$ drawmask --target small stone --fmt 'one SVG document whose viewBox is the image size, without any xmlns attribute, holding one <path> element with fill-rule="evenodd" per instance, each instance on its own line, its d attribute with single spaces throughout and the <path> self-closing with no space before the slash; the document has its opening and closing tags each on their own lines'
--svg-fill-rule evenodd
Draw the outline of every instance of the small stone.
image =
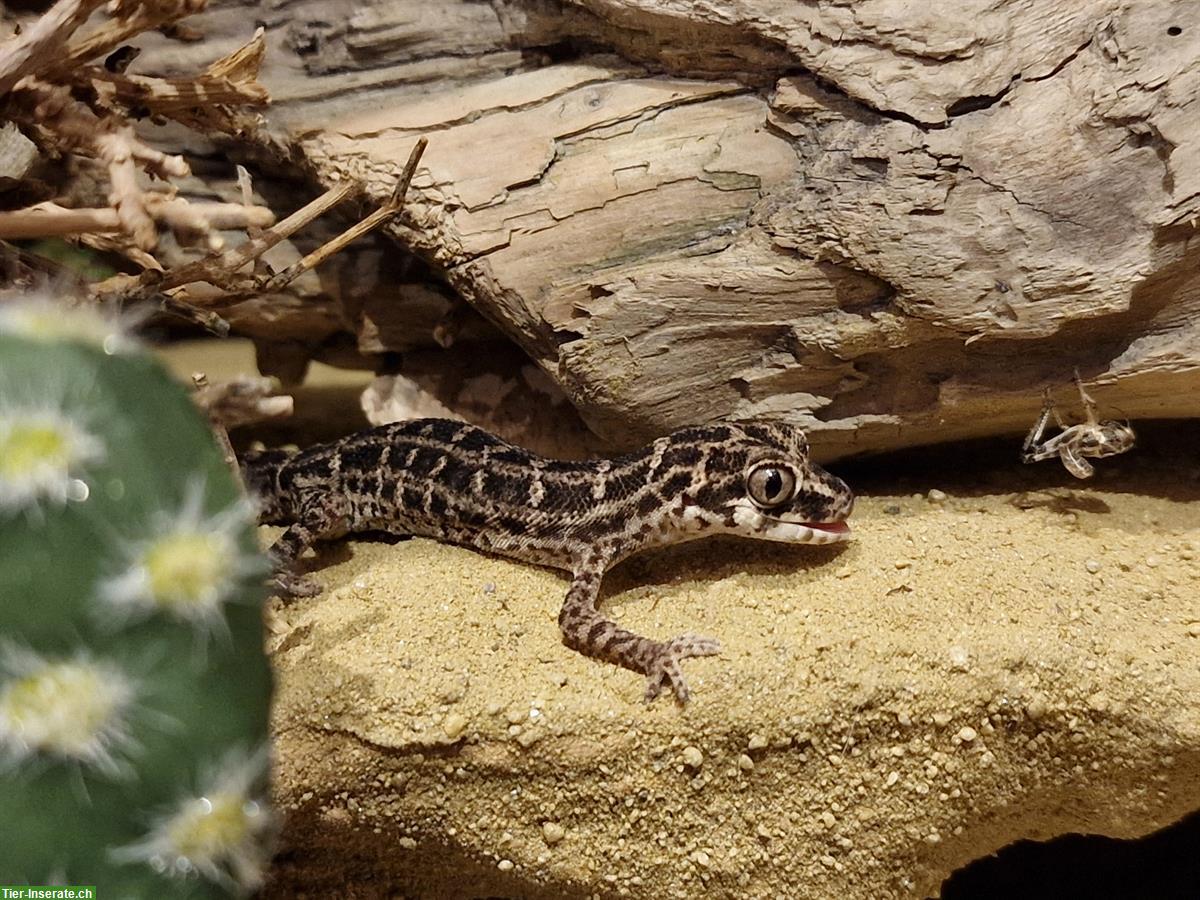
<svg viewBox="0 0 1200 900">
<path fill-rule="evenodd" d="M 703 763 L 703 754 L 699 749 L 690 745 L 683 749 L 681 756 L 683 762 L 687 767 L 699 769 Z"/>
<path fill-rule="evenodd" d="M 836 865 L 836 860 L 832 856 L 828 855 L 823 855 L 819 857 L 819 860 L 824 866 L 832 868 Z"/>
<path fill-rule="evenodd" d="M 483 593 L 487 594 L 491 594 L 495 593 L 496 589 L 496 585 L 492 582 L 488 582 L 483 585 L 482 589 Z"/>
<path fill-rule="evenodd" d="M 1035 695 L 1026 703 L 1025 710 L 1028 717 L 1033 721 L 1037 721 L 1043 718 L 1049 712 L 1049 706 L 1047 700 L 1041 695 Z"/>
<path fill-rule="evenodd" d="M 934 503 L 941 503 L 947 501 L 947 494 L 942 490 L 934 488 L 929 490 L 926 496 L 928 501 Z"/>
<path fill-rule="evenodd" d="M 893 769 L 888 775 L 885 781 L 885 787 L 893 787 L 898 781 L 900 777 L 899 773 Z"/>
<path fill-rule="evenodd" d="M 508 859 L 502 859 L 497 863 L 497 867 L 500 871 L 507 872 L 514 870 L 514 863 Z"/>
<path fill-rule="evenodd" d="M 1085 568 L 1089 573 L 1094 574 L 1098 573 L 1101 568 L 1100 562 L 1094 559 L 1088 559 L 1085 563 Z"/>
<path fill-rule="evenodd" d="M 703 850 L 697 850 L 692 855 L 692 860 L 697 864 L 707 869 L 711 864 L 710 856 Z"/>
<path fill-rule="evenodd" d="M 1145 560 L 1146 566 L 1150 568 L 1157 568 L 1161 564 L 1161 560 L 1158 556 L 1150 555 Z"/>
<path fill-rule="evenodd" d="M 398 839 L 397 843 L 402 849 L 411 850 L 417 848 L 417 843 L 415 839 L 406 836 Z"/>
<path fill-rule="evenodd" d="M 752 771 L 754 768 L 754 763 L 750 756 L 745 754 L 741 754 L 738 759 L 738 765 L 741 770 L 745 772 Z"/>
<path fill-rule="evenodd" d="M 453 713 L 445 717 L 442 723 L 442 730 L 451 740 L 455 740 L 460 737 L 467 727 L 468 722 L 465 716 L 457 713 Z"/>
<path fill-rule="evenodd" d="M 822 824 L 827 828 L 833 828 L 836 823 L 836 818 L 830 811 L 825 811 L 820 816 Z"/>
<path fill-rule="evenodd" d="M 748 749 L 752 751 L 764 749 L 768 746 L 768 742 L 765 736 L 755 733 L 750 735 L 748 742 Z"/>
<path fill-rule="evenodd" d="M 970 655 L 966 648 L 956 645 L 949 648 L 948 654 L 952 670 L 963 671 L 967 670 L 969 663 Z"/>
<path fill-rule="evenodd" d="M 888 504 L 883 509 L 884 514 L 891 515 L 899 515 L 902 511 L 901 507 L 896 504 Z"/>
<path fill-rule="evenodd" d="M 527 749 L 539 740 L 543 732 L 539 729 L 525 729 L 515 737 L 516 742 L 523 748 Z"/>
<path fill-rule="evenodd" d="M 1187 634 L 1192 637 L 1200 637 L 1200 622 L 1192 622 L 1187 629 Z"/>
<path fill-rule="evenodd" d="M 555 822 L 545 822 L 542 827 L 543 840 L 550 845 L 556 844 L 565 837 L 565 829 L 559 824 Z"/>
<path fill-rule="evenodd" d="M 933 714 L 932 718 L 935 725 L 940 728 L 944 727 L 949 724 L 953 717 L 949 713 L 941 712 L 937 712 Z"/>
<path fill-rule="evenodd" d="M 963 726 L 956 734 L 957 738 L 964 743 L 969 743 L 974 741 L 979 736 L 976 730 L 970 726 Z"/>
<path fill-rule="evenodd" d="M 1088 697 L 1087 701 L 1088 705 L 1093 711 L 1100 712 L 1104 712 L 1108 710 L 1110 706 L 1110 701 L 1106 694 L 1101 691 L 1097 691 Z"/>
</svg>

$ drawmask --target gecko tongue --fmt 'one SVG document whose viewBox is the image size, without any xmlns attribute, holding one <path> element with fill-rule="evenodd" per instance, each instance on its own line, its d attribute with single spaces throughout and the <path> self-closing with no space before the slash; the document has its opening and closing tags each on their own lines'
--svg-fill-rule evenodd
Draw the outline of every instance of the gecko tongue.
<svg viewBox="0 0 1200 900">
<path fill-rule="evenodd" d="M 814 530 L 837 534 L 844 534 L 850 531 L 849 525 L 844 521 L 822 523 L 806 522 L 804 525 Z"/>
</svg>

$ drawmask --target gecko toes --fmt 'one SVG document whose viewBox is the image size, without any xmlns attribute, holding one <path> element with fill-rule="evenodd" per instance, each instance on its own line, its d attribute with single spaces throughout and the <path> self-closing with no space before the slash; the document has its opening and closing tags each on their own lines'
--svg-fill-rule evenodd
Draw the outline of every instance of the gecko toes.
<svg viewBox="0 0 1200 900">
<path fill-rule="evenodd" d="M 311 578 L 281 571 L 275 575 L 268 583 L 269 588 L 277 593 L 281 598 L 288 599 L 315 596 L 321 592 L 321 586 Z"/>
<path fill-rule="evenodd" d="M 685 634 L 658 645 L 658 653 L 649 665 L 647 673 L 647 685 L 644 697 L 646 702 L 651 702 L 659 696 L 665 686 L 671 687 L 680 705 L 685 705 L 691 695 L 679 663 L 684 658 L 715 655 L 721 651 L 721 644 L 717 639 L 695 635 Z"/>
</svg>

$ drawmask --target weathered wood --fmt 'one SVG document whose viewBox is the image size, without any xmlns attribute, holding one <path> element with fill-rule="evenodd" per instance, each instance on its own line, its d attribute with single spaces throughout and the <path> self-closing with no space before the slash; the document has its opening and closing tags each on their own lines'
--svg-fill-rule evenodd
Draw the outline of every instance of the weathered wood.
<svg viewBox="0 0 1200 900">
<path fill-rule="evenodd" d="M 1193 229 L 1200 211 L 1200 32 L 1197 3 L 971 3 L 922 11 L 897 0 L 836 4 L 606 0 L 374 5 L 296 0 L 263 11 L 269 49 L 261 77 L 275 101 L 260 142 L 289 151 L 323 182 L 360 178 L 378 203 L 388 196 L 397 166 L 422 133 L 431 140 L 407 212 L 391 231 L 552 375 L 597 434 L 621 446 L 690 422 L 734 415 L 780 415 L 807 424 L 823 456 L 1024 430 L 1036 415 L 1043 386 L 1067 388 L 1077 366 L 1099 401 L 1131 417 L 1200 415 L 1200 238 Z M 192 68 L 244 40 L 253 26 L 241 4 L 217 3 L 195 21 L 209 36 L 200 44 L 137 60 L 143 72 Z M 393 347 L 386 310 L 377 310 L 368 328 L 352 319 L 360 347 Z"/>
</svg>

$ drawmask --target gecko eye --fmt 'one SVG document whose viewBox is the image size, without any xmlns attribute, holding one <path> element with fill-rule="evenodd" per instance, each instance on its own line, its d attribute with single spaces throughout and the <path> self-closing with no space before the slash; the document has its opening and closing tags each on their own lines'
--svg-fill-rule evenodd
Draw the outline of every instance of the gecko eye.
<svg viewBox="0 0 1200 900">
<path fill-rule="evenodd" d="M 747 490 L 753 502 L 761 507 L 769 508 L 777 505 L 791 498 L 796 482 L 794 473 L 790 469 L 774 465 L 764 465 L 755 468 L 749 474 L 746 481 Z"/>
</svg>

